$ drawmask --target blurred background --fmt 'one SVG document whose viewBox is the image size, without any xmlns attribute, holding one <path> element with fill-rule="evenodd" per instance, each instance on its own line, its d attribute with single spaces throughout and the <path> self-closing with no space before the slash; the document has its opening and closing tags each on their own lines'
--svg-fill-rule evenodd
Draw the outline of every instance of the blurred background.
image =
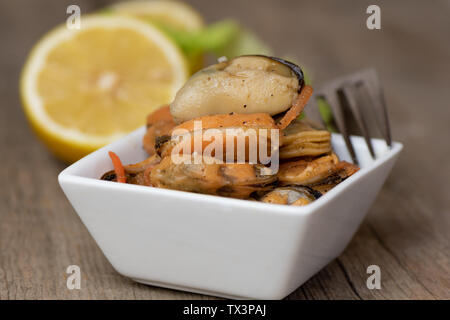
<svg viewBox="0 0 450 320">
<path fill-rule="evenodd" d="M 366 220 L 352 243 L 342 256 L 327 267 L 292 295 L 292 299 L 339 298 L 357 299 L 392 298 L 449 298 L 450 201 L 448 195 L 450 188 L 450 150 L 448 140 L 450 136 L 450 18 L 450 1 L 376 1 L 354 0 L 339 1 L 257 0 L 188 0 L 189 4 L 200 12 L 207 24 L 230 18 L 254 34 L 278 56 L 292 57 L 305 69 L 314 85 L 366 67 L 376 67 L 384 89 L 394 140 L 405 144 L 404 151 Z M 32 47 L 50 29 L 66 21 L 68 5 L 77 4 L 83 15 L 109 6 L 115 1 L 0 0 L 0 178 L 3 182 L 0 186 L 0 298 L 199 298 L 199 296 L 135 284 L 115 273 L 81 223 L 57 184 L 57 175 L 66 165 L 51 154 L 32 132 L 21 106 L 19 91 L 20 72 Z M 68 264 L 79 264 L 86 277 L 82 280 L 86 290 L 70 292 L 65 288 L 64 271 Z M 365 267 L 378 263 L 383 271 L 384 290 L 373 292 L 365 287 Z M 366 26 L 366 7 L 375 3 L 381 7 L 381 30 L 368 30 Z"/>
</svg>

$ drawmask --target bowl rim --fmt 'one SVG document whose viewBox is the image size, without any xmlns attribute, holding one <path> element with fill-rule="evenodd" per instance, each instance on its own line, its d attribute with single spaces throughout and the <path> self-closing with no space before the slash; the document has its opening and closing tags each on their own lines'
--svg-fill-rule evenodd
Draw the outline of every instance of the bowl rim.
<svg viewBox="0 0 450 320">
<path fill-rule="evenodd" d="M 156 188 L 130 184 L 114 183 L 96 178 L 85 177 L 74 173 L 78 168 L 87 164 L 90 162 L 94 163 L 96 158 L 101 154 L 106 153 L 110 150 L 114 150 L 126 140 L 141 138 L 143 133 L 143 126 L 127 135 L 91 153 L 64 169 L 58 176 L 58 180 L 61 187 L 67 184 L 75 184 L 86 187 L 93 187 L 130 192 L 167 197 L 179 200 L 202 202 L 206 201 L 214 203 L 218 205 L 231 205 L 238 207 L 263 211 L 268 211 L 276 214 L 299 215 L 308 215 L 322 207 L 328 202 L 337 197 L 347 188 L 359 182 L 361 178 L 372 172 L 384 163 L 397 156 L 403 148 L 403 144 L 399 142 L 393 142 L 391 148 L 387 148 L 386 152 L 379 156 L 368 165 L 360 168 L 360 170 L 340 183 L 318 199 L 305 206 L 292 206 L 276 204 L 271 204 L 254 201 L 217 196 L 170 189 Z M 365 144 L 364 138 L 360 136 L 350 136 L 351 140 L 354 145 Z M 375 143 L 386 143 L 381 139 L 371 139 Z M 333 136 L 342 138 L 342 134 L 332 133 Z"/>
</svg>

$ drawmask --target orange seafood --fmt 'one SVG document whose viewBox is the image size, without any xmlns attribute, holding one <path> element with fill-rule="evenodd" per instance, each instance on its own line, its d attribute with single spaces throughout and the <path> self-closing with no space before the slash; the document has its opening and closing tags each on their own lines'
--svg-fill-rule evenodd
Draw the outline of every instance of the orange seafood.
<svg viewBox="0 0 450 320">
<path fill-rule="evenodd" d="M 298 185 L 309 186 L 323 193 L 328 191 L 333 186 L 345 179 L 359 170 L 357 166 L 344 161 L 340 161 L 334 153 L 313 159 L 303 159 L 281 164 L 277 176 L 281 185 Z"/>
<path fill-rule="evenodd" d="M 264 113 L 252 114 L 234 114 L 205 116 L 200 118 L 190 120 L 175 127 L 171 130 L 171 136 L 163 137 L 158 137 L 155 149 L 162 157 L 169 156 L 174 152 L 188 154 L 195 152 L 202 154 L 209 149 L 212 153 L 206 155 L 221 158 L 224 162 L 230 154 L 228 148 L 232 148 L 231 156 L 236 160 L 240 151 L 245 152 L 242 156 L 242 160 L 249 161 L 250 158 L 255 158 L 253 162 L 257 162 L 256 156 L 260 156 L 259 149 L 266 148 L 264 155 L 270 158 L 272 143 L 272 138 L 276 139 L 274 147 L 277 147 L 279 143 L 279 137 L 278 130 L 273 119 L 270 115 Z M 240 150 L 240 143 L 246 147 Z M 218 149 L 220 149 L 222 156 L 218 156 Z M 252 151 L 255 151 L 255 155 L 250 157 Z"/>
<path fill-rule="evenodd" d="M 303 74 L 300 68 L 294 64 L 279 58 L 255 55 L 237 57 L 228 61 L 219 63 L 198 72 L 180 89 L 172 103 L 155 111 L 147 117 L 147 131 L 143 139 L 144 147 L 150 157 L 140 163 L 124 166 L 118 157 L 113 155 L 114 170 L 103 174 L 102 179 L 184 191 L 254 200 L 263 202 L 298 206 L 307 205 L 358 170 L 357 166 L 341 160 L 332 152 L 331 135 L 328 131 L 317 128 L 309 122 L 299 118 L 314 90 L 304 83 Z M 282 162 L 278 171 L 279 158 Z"/>
<path fill-rule="evenodd" d="M 172 116 L 170 112 L 170 108 L 168 105 L 162 107 L 158 109 L 147 117 L 147 130 L 144 136 L 143 141 L 143 146 L 149 155 L 153 155 L 155 152 L 155 143 L 156 137 L 167 135 L 175 126 L 175 123 Z"/>
<path fill-rule="evenodd" d="M 260 201 L 267 203 L 279 204 L 283 204 L 297 206 L 302 206 L 308 204 L 317 199 L 323 194 L 311 188 L 304 186 L 286 186 L 284 187 L 279 187 L 269 192 L 262 197 Z"/>
<path fill-rule="evenodd" d="M 314 128 L 304 120 L 295 120 L 286 129 L 282 131 L 281 140 L 280 159 L 286 159 L 309 156 L 317 156 L 330 153 L 332 149 L 331 144 L 331 134 L 326 130 L 319 130 Z"/>
<path fill-rule="evenodd" d="M 157 154 L 155 154 L 138 163 L 129 165 L 122 166 L 124 171 L 124 176 L 120 177 L 120 181 L 133 184 L 150 185 L 150 184 L 147 178 L 148 172 L 162 160 Z M 111 181 L 119 181 L 118 176 L 116 170 L 111 170 L 102 175 L 101 179 Z"/>
<path fill-rule="evenodd" d="M 203 159 L 196 164 L 192 155 L 184 155 L 185 161 L 180 163 L 174 163 L 171 157 L 165 157 L 150 173 L 150 181 L 153 186 L 158 187 L 199 193 L 219 195 L 238 198 L 249 198 L 253 192 L 266 190 L 271 188 L 270 184 L 276 181 L 276 175 L 268 172 L 269 169 L 261 165 L 243 164 L 220 164 L 215 162 L 214 159 Z"/>
</svg>

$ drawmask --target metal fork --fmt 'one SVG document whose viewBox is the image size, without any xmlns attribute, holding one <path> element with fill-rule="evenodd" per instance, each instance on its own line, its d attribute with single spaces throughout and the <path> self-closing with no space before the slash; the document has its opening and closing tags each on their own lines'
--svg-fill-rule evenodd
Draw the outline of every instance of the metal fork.
<svg viewBox="0 0 450 320">
<path fill-rule="evenodd" d="M 309 100 L 310 107 L 305 109 L 306 115 L 314 120 L 318 120 L 323 121 L 320 115 L 317 103 L 317 99 L 321 98 L 325 100 L 330 108 L 338 131 L 342 134 L 347 148 L 354 163 L 358 165 L 358 160 L 349 135 L 349 117 L 346 117 L 345 111 L 348 110 L 352 115 L 359 129 L 365 140 L 372 158 L 376 158 L 371 139 L 371 133 L 368 125 L 371 115 L 375 118 L 375 123 L 388 146 L 392 146 L 391 134 L 386 106 L 381 86 L 376 73 L 374 69 L 365 69 L 330 81 L 315 89 L 315 95 Z"/>
</svg>

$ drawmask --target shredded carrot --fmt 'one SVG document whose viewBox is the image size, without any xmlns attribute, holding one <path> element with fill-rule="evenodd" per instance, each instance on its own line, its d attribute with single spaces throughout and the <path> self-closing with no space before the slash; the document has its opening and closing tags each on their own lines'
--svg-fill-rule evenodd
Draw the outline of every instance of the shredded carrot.
<svg viewBox="0 0 450 320">
<path fill-rule="evenodd" d="M 112 161 L 113 167 L 114 165 L 114 170 L 116 174 L 117 182 L 122 183 L 126 183 L 126 177 L 124 168 L 120 159 L 114 152 L 110 151 L 108 153 Z"/>
<path fill-rule="evenodd" d="M 299 95 L 293 105 L 286 113 L 282 119 L 281 119 L 277 125 L 277 127 L 281 130 L 285 129 L 292 121 L 298 117 L 305 107 L 307 103 L 313 92 L 313 90 L 311 86 L 307 85 L 305 85 L 302 89 Z"/>
</svg>

